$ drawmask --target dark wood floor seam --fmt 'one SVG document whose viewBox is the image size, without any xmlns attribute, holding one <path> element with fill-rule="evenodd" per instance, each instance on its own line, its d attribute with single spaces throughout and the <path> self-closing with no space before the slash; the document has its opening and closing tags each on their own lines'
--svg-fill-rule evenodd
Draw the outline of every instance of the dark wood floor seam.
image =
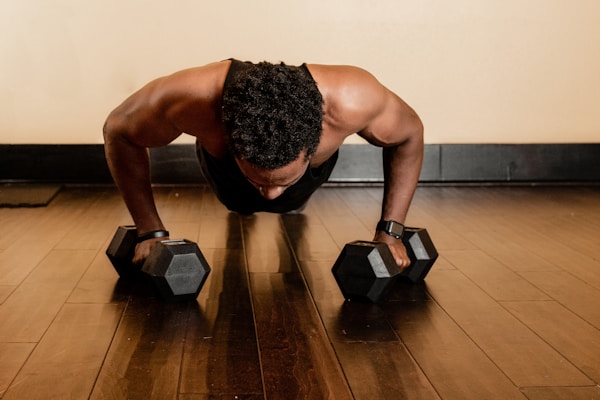
<svg viewBox="0 0 600 400">
<path fill-rule="evenodd" d="M 245 276 L 248 286 L 250 305 L 252 310 L 252 314 L 254 331 L 256 339 L 256 345 L 258 349 L 258 359 L 260 367 L 261 381 L 261 385 L 263 389 L 263 393 L 264 395 L 265 381 L 264 370 L 263 366 L 263 362 L 260 350 L 261 346 L 258 333 L 256 317 L 255 306 L 252 300 L 253 298 L 252 287 L 250 283 L 250 273 L 248 269 L 248 255 L 246 249 L 246 239 L 244 234 L 243 223 L 243 219 L 238 217 L 239 227 L 241 234 L 241 239 L 243 251 L 244 259 L 245 272 Z"/>
</svg>

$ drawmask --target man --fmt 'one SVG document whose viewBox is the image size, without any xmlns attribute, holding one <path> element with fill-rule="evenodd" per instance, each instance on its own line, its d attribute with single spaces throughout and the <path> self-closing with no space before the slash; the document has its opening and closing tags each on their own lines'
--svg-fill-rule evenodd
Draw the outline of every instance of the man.
<svg viewBox="0 0 600 400">
<path fill-rule="evenodd" d="M 140 263 L 147 257 L 154 243 L 168 235 L 156 209 L 151 188 L 147 148 L 167 145 L 184 132 L 196 137 L 198 155 L 204 175 L 217 196 L 230 210 L 245 214 L 261 211 L 282 213 L 302 209 L 309 197 L 329 176 L 337 158 L 338 149 L 349 135 L 356 133 L 372 144 L 383 148 L 384 190 L 381 217 L 373 240 L 387 243 L 399 267 L 403 269 L 411 264 L 399 236 L 418 181 L 423 157 L 423 126 L 418 116 L 406 103 L 376 80 L 370 73 L 357 67 L 304 64 L 299 67 L 266 63 L 253 64 L 232 59 L 186 70 L 152 81 L 128 98 L 110 114 L 104 126 L 105 149 L 109 168 L 131 214 L 140 236 L 133 262 Z"/>
</svg>

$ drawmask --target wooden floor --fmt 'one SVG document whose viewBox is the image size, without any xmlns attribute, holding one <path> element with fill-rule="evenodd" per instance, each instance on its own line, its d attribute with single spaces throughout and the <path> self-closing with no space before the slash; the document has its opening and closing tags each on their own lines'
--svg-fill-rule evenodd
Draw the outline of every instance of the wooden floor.
<svg viewBox="0 0 600 400">
<path fill-rule="evenodd" d="M 243 217 L 227 212 L 205 187 L 156 187 L 158 207 L 173 236 L 197 240 L 213 271 L 196 302 L 164 304 L 142 285 L 120 283 L 104 253 L 117 225 L 131 222 L 120 198 L 112 187 L 67 187 L 45 208 L 0 209 L 0 396 L 3 400 L 56 399 L 308 399 L 581 400 L 600 399 L 600 187 L 419 187 L 409 217 L 409 225 L 427 227 L 441 255 L 423 285 L 397 285 L 386 302 L 378 306 L 344 302 L 329 269 L 346 241 L 371 238 L 379 213 L 381 188 L 323 188 L 317 192 L 302 215 L 259 214 Z"/>
</svg>

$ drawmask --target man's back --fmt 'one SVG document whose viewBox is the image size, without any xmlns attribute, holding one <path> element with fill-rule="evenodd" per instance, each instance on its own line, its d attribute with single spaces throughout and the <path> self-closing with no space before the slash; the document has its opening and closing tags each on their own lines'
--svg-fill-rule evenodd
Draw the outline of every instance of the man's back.
<svg viewBox="0 0 600 400">
<path fill-rule="evenodd" d="M 142 146 L 153 147 L 168 144 L 182 133 L 195 136 L 212 156 L 219 158 L 227 151 L 224 127 L 221 120 L 221 101 L 225 82 L 231 63 L 230 59 L 200 67 L 188 69 L 154 80 L 132 95 L 111 114 L 112 122 L 125 124 L 129 140 Z M 318 165 L 330 157 L 350 134 L 359 133 L 369 141 L 379 145 L 387 143 L 395 135 L 375 128 L 372 124 L 378 115 L 389 106 L 390 100 L 399 101 L 369 73 L 356 67 L 310 64 L 306 65 L 323 97 L 323 108 L 324 112 L 321 143 L 310 165 Z M 390 123 L 384 121 L 383 126 L 389 127 Z"/>
</svg>

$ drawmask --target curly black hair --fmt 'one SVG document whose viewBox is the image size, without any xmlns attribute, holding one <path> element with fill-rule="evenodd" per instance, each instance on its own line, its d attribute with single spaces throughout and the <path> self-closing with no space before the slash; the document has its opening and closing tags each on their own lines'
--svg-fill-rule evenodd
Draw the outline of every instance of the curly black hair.
<svg viewBox="0 0 600 400">
<path fill-rule="evenodd" d="M 322 130 L 323 108 L 323 98 L 315 82 L 310 74 L 305 68 L 265 62 L 261 62 L 257 64 L 245 63 L 226 85 L 222 100 L 222 116 L 228 136 L 228 146 L 233 155 L 264 169 L 272 170 L 286 165 L 297 159 L 302 151 L 306 150 L 306 158 L 314 153 L 319 143 Z"/>
</svg>

